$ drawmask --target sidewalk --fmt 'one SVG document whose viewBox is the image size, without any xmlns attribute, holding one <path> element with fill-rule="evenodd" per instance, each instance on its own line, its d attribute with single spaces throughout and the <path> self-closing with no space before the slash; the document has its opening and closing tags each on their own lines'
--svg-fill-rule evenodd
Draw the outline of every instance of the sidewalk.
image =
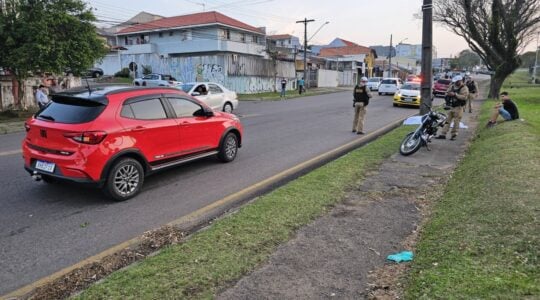
<svg viewBox="0 0 540 300">
<path fill-rule="evenodd" d="M 405 250 L 413 250 L 418 234 L 418 228 L 428 213 L 432 203 L 438 198 L 451 174 L 468 147 L 478 125 L 477 115 L 481 101 L 475 101 L 472 114 L 465 113 L 462 121 L 469 129 L 460 129 L 457 141 L 435 140 L 430 144 L 431 152 L 422 147 L 417 153 L 407 157 L 401 156 L 398 152 L 383 163 L 380 168 L 358 184 L 358 188 L 349 192 L 344 202 L 333 208 L 331 212 L 298 231 L 295 238 L 279 247 L 267 263 L 217 296 L 217 299 L 354 299 L 380 297 L 393 299 L 400 294 L 399 276 L 407 267 L 407 263 L 397 264 L 386 261 L 388 255 Z"/>
</svg>

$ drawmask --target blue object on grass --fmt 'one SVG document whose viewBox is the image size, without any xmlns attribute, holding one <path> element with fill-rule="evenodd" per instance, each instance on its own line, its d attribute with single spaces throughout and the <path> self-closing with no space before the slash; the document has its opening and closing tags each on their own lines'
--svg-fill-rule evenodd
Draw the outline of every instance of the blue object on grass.
<svg viewBox="0 0 540 300">
<path fill-rule="evenodd" d="M 398 263 L 404 261 L 412 261 L 413 259 L 413 252 L 409 251 L 402 251 L 402 252 L 394 254 L 388 256 L 387 259 L 388 260 L 394 261 Z"/>
</svg>

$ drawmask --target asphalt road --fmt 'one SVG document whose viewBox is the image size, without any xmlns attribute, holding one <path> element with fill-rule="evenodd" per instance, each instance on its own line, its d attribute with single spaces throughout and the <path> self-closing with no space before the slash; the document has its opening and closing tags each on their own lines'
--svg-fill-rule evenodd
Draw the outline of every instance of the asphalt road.
<svg viewBox="0 0 540 300">
<path fill-rule="evenodd" d="M 0 136 L 0 296 L 111 247 L 192 212 L 316 156 L 359 138 L 356 134 L 351 133 L 353 113 L 351 92 L 337 93 L 282 101 L 260 102 L 241 102 L 236 113 L 240 116 L 245 128 L 243 145 L 235 162 L 223 164 L 212 158 L 188 164 L 147 178 L 142 193 L 129 201 L 118 203 L 105 199 L 99 190 L 81 188 L 68 185 L 49 185 L 42 182 L 34 182 L 23 168 L 23 161 L 19 152 L 23 133 Z M 396 120 L 415 113 L 417 109 L 393 108 L 391 96 L 379 96 L 375 93 L 369 106 L 366 121 L 366 129 L 368 133 Z"/>
</svg>

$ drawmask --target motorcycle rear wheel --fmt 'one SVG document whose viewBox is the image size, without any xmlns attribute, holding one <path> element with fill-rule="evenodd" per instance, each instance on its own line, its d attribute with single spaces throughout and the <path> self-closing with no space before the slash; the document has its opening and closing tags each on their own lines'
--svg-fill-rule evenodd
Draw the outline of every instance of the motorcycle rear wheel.
<svg viewBox="0 0 540 300">
<path fill-rule="evenodd" d="M 399 152 L 404 156 L 407 156 L 412 154 L 419 150 L 422 144 L 422 141 L 421 134 L 415 134 L 415 132 L 411 132 L 405 137 L 400 146 Z"/>
</svg>

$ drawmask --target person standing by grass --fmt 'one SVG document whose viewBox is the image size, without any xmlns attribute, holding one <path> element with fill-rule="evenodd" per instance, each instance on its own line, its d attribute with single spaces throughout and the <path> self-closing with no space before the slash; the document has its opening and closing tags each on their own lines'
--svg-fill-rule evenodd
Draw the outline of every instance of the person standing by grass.
<svg viewBox="0 0 540 300">
<path fill-rule="evenodd" d="M 440 133 L 435 139 L 446 139 L 446 134 L 450 129 L 450 125 L 453 121 L 453 126 L 451 132 L 451 140 L 456 140 L 460 124 L 463 114 L 464 110 L 463 108 L 466 104 L 468 98 L 469 92 L 467 86 L 463 82 L 462 76 L 458 75 L 453 78 L 453 83 L 449 87 L 447 91 L 447 105 L 450 106 L 450 110 L 448 114 L 448 117 L 443 128 Z"/>
<path fill-rule="evenodd" d="M 304 79 L 302 76 L 302 78 L 298 80 L 298 86 L 299 94 L 301 95 L 304 90 Z"/>
<path fill-rule="evenodd" d="M 372 97 L 366 85 L 368 81 L 366 77 L 362 77 L 360 83 L 355 86 L 353 93 L 353 105 L 355 112 L 355 116 L 354 116 L 352 132 L 356 132 L 358 134 L 364 134 L 363 130 L 365 114 L 366 114 L 366 107 L 369 103 L 369 99 Z"/>
<path fill-rule="evenodd" d="M 38 105 L 40 109 L 43 109 L 48 104 L 50 100 L 49 100 L 46 92 L 47 88 L 45 85 L 41 84 L 40 84 L 37 90 L 36 89 L 35 97 Z"/>
<path fill-rule="evenodd" d="M 284 78 L 282 78 L 281 83 L 281 92 L 280 96 L 281 98 L 285 98 L 286 94 L 286 90 L 287 80 Z"/>
<path fill-rule="evenodd" d="M 509 121 L 519 119 L 519 114 L 518 109 L 516 105 L 509 97 L 509 92 L 503 91 L 500 95 L 502 101 L 495 105 L 493 112 L 489 121 L 486 127 L 493 127 L 497 123 L 497 119 L 500 114 L 505 121 Z"/>
</svg>

